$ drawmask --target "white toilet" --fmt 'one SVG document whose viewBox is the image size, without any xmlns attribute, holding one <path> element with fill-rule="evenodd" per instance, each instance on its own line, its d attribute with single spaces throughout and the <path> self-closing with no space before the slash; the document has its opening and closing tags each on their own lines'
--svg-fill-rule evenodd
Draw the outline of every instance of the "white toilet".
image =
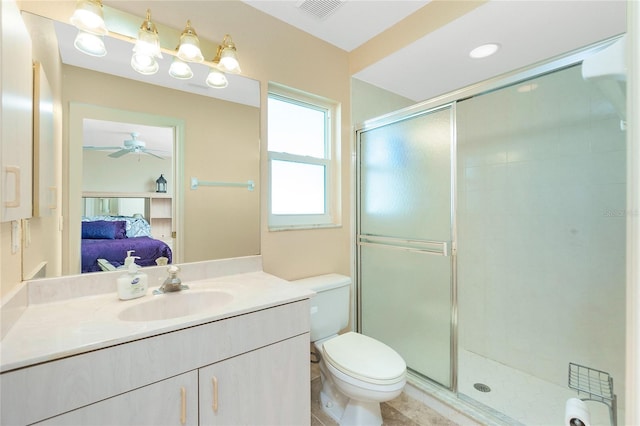
<svg viewBox="0 0 640 426">
<path fill-rule="evenodd" d="M 406 382 L 406 363 L 398 353 L 388 346 L 370 337 L 352 332 L 340 335 L 336 334 L 348 325 L 349 311 L 350 278 L 339 274 L 329 274 L 295 281 L 295 285 L 303 285 L 317 293 L 311 300 L 311 340 L 319 357 L 322 383 L 321 400 L 323 410 L 341 425 L 382 425 L 380 403 L 390 400 L 400 395 Z"/>
</svg>

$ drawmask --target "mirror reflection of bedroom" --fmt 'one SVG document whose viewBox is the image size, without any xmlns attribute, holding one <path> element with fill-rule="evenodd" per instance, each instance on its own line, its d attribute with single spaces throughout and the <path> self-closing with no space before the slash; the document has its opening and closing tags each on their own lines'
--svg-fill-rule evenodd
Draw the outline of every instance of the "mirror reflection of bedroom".
<svg viewBox="0 0 640 426">
<path fill-rule="evenodd" d="M 84 118 L 83 123 L 82 208 L 81 273 L 119 269 L 123 267 L 125 258 L 131 250 L 139 266 L 152 266 L 173 263 L 175 246 L 173 239 L 175 225 L 173 202 L 174 173 L 173 166 L 174 129 L 170 127 L 160 127 L 129 123 L 124 123 Z"/>
</svg>

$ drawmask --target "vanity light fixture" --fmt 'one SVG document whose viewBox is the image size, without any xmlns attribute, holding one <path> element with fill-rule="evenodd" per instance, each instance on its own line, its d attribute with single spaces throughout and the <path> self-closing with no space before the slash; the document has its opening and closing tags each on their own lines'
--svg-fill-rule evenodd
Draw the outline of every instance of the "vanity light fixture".
<svg viewBox="0 0 640 426">
<path fill-rule="evenodd" d="M 206 80 L 206 84 L 210 87 L 215 88 L 226 88 L 228 85 L 228 81 L 224 73 L 212 66 Z"/>
<path fill-rule="evenodd" d="M 182 80 L 187 80 L 193 78 L 193 72 L 187 63 L 181 60 L 178 56 L 174 56 L 171 64 L 169 70 L 169 75 L 174 78 Z"/>
<path fill-rule="evenodd" d="M 485 58 L 494 54 L 500 49 L 500 45 L 496 43 L 489 43 L 477 47 L 472 50 L 469 54 L 470 58 L 477 59 Z"/>
<path fill-rule="evenodd" d="M 204 58 L 199 47 L 199 40 L 195 31 L 189 19 L 185 28 L 180 37 L 180 43 L 177 54 L 180 59 L 186 62 L 203 62 Z"/>
<path fill-rule="evenodd" d="M 78 33 L 74 41 L 74 46 L 80 51 L 91 56 L 101 57 L 106 55 L 106 50 L 102 36 L 108 33 L 104 20 L 103 13 L 103 6 L 101 0 L 78 0 L 73 14 L 69 21 L 78 29 Z"/>
<path fill-rule="evenodd" d="M 131 60 L 131 65 L 134 70 L 143 75 L 152 75 L 156 73 L 159 69 L 159 65 L 153 56 L 144 55 L 133 53 Z"/>
<path fill-rule="evenodd" d="M 151 75 L 158 71 L 159 66 L 155 58 L 162 58 L 157 28 L 151 21 L 151 14 L 150 9 L 147 9 L 146 18 L 141 25 L 138 32 L 138 37 L 133 48 L 133 52 L 131 63 L 132 67 L 138 72 L 144 75 Z"/>
<path fill-rule="evenodd" d="M 102 57 L 106 55 L 107 51 L 102 36 L 79 30 L 77 35 L 74 41 L 74 46 L 80 51 L 88 55 L 98 57 Z"/>
<path fill-rule="evenodd" d="M 93 34 L 102 36 L 107 34 L 108 32 L 104 21 L 102 0 L 78 0 L 76 4 L 76 8 L 70 20 L 73 25 L 80 30 Z"/>
<path fill-rule="evenodd" d="M 229 34 L 225 35 L 222 42 L 217 48 L 216 57 L 211 61 L 205 61 L 201 51 L 198 37 L 189 19 L 181 35 L 178 47 L 174 51 L 161 47 L 156 25 L 151 21 L 151 13 L 148 8 L 146 17 L 139 29 L 137 38 L 109 31 L 104 23 L 102 0 L 78 0 L 74 14 L 71 19 L 72 24 L 76 26 L 79 31 L 74 44 L 76 48 L 86 54 L 99 57 L 107 54 L 103 39 L 104 35 L 134 44 L 131 65 L 138 73 L 145 75 L 155 74 L 160 68 L 156 58 L 162 58 L 162 52 L 174 57 L 169 69 L 169 75 L 174 78 L 184 80 L 192 78 L 194 74 L 188 62 L 203 63 L 211 68 L 206 80 L 208 86 L 214 88 L 224 88 L 228 86 L 227 73 L 241 73 L 235 44 Z"/>
<path fill-rule="evenodd" d="M 227 33 L 223 39 L 222 44 L 218 48 L 218 52 L 214 61 L 215 63 L 217 58 L 221 68 L 225 71 L 232 73 L 239 73 L 240 71 L 239 61 L 238 61 L 236 48 L 234 44 L 230 35 Z"/>
</svg>

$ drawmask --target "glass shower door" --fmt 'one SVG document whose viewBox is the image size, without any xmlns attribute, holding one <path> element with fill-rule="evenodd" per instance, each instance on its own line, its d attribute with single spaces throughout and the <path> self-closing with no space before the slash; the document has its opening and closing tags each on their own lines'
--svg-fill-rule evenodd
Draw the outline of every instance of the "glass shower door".
<svg viewBox="0 0 640 426">
<path fill-rule="evenodd" d="M 358 275 L 360 331 L 387 344 L 400 353 L 410 369 L 447 387 L 452 387 L 451 361 L 452 339 L 452 264 L 451 250 L 452 230 L 452 186 L 451 182 L 452 122 L 452 108 L 448 106 L 385 125 L 360 131 L 358 135 L 359 164 L 358 169 Z"/>
</svg>

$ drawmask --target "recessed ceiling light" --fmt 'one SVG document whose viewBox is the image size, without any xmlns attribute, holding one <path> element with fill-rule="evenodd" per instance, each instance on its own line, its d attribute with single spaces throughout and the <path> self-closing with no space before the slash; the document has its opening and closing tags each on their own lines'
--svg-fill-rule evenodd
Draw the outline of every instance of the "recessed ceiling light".
<svg viewBox="0 0 640 426">
<path fill-rule="evenodd" d="M 485 44 L 477 47 L 472 50 L 469 54 L 470 57 L 475 59 L 484 58 L 492 55 L 496 53 L 499 49 L 500 45 L 496 43 L 488 43 L 490 44 Z"/>
</svg>

